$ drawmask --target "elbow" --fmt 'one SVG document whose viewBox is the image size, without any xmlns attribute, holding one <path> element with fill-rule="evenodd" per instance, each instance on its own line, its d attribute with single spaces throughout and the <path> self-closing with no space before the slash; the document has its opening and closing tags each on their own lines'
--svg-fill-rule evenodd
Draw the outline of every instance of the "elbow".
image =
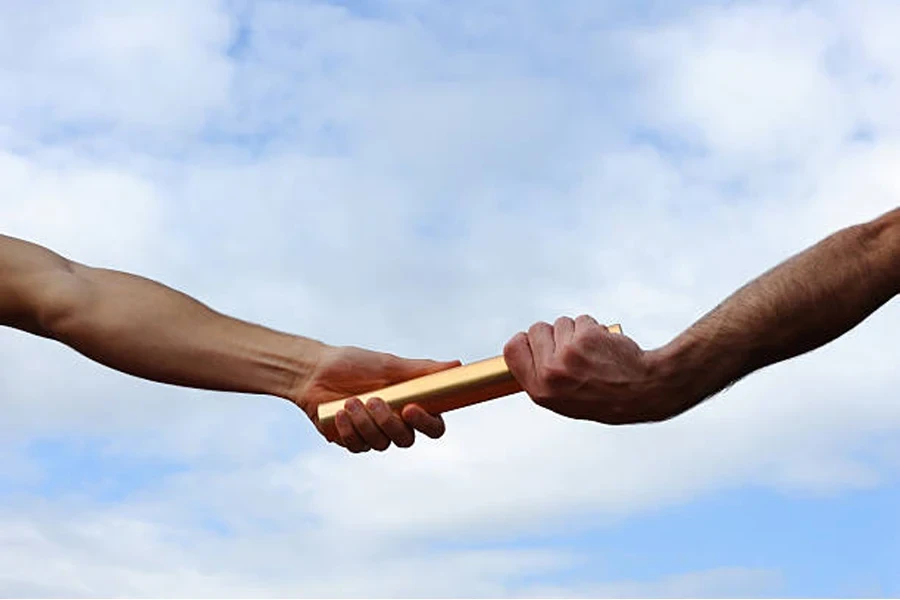
<svg viewBox="0 0 900 600">
<path fill-rule="evenodd" d="M 75 335 L 90 302 L 91 288 L 90 282 L 79 275 L 76 269 L 70 267 L 58 271 L 48 278 L 36 294 L 35 311 L 35 321 L 42 335 L 65 343 Z"/>
</svg>

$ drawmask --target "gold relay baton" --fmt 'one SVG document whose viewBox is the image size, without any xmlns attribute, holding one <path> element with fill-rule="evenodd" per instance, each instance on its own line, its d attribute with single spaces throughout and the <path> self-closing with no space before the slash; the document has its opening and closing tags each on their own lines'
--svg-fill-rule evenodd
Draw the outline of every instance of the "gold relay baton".
<svg viewBox="0 0 900 600">
<path fill-rule="evenodd" d="M 318 408 L 319 422 L 325 430 L 335 434 L 334 418 L 349 399 L 358 398 L 364 403 L 373 398 L 380 398 L 395 412 L 399 413 L 406 404 L 416 403 L 431 414 L 439 414 L 523 391 L 509 370 L 502 355 L 412 379 L 377 390 L 322 404 Z M 621 326 L 617 324 L 606 327 L 611 333 L 622 334 Z"/>
</svg>

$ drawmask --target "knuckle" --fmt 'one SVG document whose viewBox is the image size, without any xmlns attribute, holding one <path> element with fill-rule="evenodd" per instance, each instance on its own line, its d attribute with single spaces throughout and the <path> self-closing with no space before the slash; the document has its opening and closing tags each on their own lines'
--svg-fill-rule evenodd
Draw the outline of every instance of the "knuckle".
<svg viewBox="0 0 900 600">
<path fill-rule="evenodd" d="M 598 323 L 595 318 L 587 314 L 583 314 L 578 316 L 575 320 L 576 324 L 578 324 L 590 328 L 597 327 Z"/>
<path fill-rule="evenodd" d="M 589 322 L 588 321 L 587 326 L 581 328 L 579 332 L 581 337 L 594 338 L 601 336 L 608 331 L 603 326 L 598 324 L 593 320 Z"/>
<path fill-rule="evenodd" d="M 527 333 L 523 331 L 519 331 L 508 341 L 507 346 L 510 347 L 519 346 L 525 343 L 527 339 Z"/>
<path fill-rule="evenodd" d="M 390 411 L 384 410 L 378 407 L 372 409 L 370 413 L 376 425 L 383 430 L 391 425 L 393 420 L 393 415 Z"/>
<path fill-rule="evenodd" d="M 531 354 L 530 349 L 530 345 L 527 334 L 523 332 L 519 332 L 504 345 L 503 352 L 503 356 L 511 368 L 520 368 L 522 364 L 528 360 Z"/>
<path fill-rule="evenodd" d="M 541 321 L 532 325 L 529 329 L 529 334 L 532 335 L 541 333 L 551 329 L 551 324 Z"/>
<path fill-rule="evenodd" d="M 514 367 L 521 354 L 523 346 L 521 339 L 517 333 L 517 336 L 513 338 L 504 345 L 502 353 L 507 363 Z"/>
<path fill-rule="evenodd" d="M 341 440 L 345 442 L 352 437 L 353 433 L 352 425 L 348 424 L 346 416 L 343 418 L 339 418 L 335 420 L 335 428 L 338 436 Z"/>
<path fill-rule="evenodd" d="M 554 327 L 559 327 L 560 325 L 564 325 L 569 324 L 574 325 L 574 320 L 567 316 L 562 316 L 557 318 L 554 323 Z"/>
</svg>

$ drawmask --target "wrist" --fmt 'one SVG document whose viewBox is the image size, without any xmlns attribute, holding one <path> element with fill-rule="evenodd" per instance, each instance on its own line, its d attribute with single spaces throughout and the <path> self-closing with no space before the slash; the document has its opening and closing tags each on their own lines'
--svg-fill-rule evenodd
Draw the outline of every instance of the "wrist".
<svg viewBox="0 0 900 600">
<path fill-rule="evenodd" d="M 698 371 L 690 343 L 677 339 L 662 347 L 645 353 L 649 376 L 654 394 L 670 414 L 679 414 L 701 402 L 705 396 L 702 390 L 702 375 Z"/>
<path fill-rule="evenodd" d="M 859 232 L 860 241 L 866 252 L 866 261 L 871 273 L 875 276 L 882 276 L 885 280 L 884 285 L 891 297 L 900 293 L 900 268 L 898 268 L 896 257 L 900 255 L 900 209 L 895 209 L 870 222 L 856 227 Z"/>
<path fill-rule="evenodd" d="M 287 363 L 289 367 L 289 376 L 285 379 L 285 383 L 275 395 L 288 400 L 296 404 L 309 383 L 324 354 L 329 350 L 329 345 L 319 341 L 297 336 L 293 338 L 288 351 Z"/>
</svg>

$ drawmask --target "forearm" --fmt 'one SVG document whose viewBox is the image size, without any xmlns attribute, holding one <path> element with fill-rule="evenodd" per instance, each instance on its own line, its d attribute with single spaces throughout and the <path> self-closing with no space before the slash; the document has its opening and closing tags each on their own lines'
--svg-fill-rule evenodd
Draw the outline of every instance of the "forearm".
<svg viewBox="0 0 900 600">
<path fill-rule="evenodd" d="M 265 394 L 288 397 L 300 380 L 309 374 L 323 345 L 315 341 L 278 332 L 219 314 L 184 294 L 142 277 L 114 271 L 76 266 L 71 276 L 57 286 L 54 297 L 46 299 L 39 324 L 48 335 L 100 363 L 126 373 L 164 383 L 215 390 Z"/>
<path fill-rule="evenodd" d="M 665 347 L 652 353 L 656 365 L 669 391 L 687 405 L 693 405 L 723 389 L 753 371 L 818 348 L 847 332 L 900 292 L 900 210 L 895 210 L 872 222 L 844 229 L 778 266 L 742 288 Z"/>
</svg>

